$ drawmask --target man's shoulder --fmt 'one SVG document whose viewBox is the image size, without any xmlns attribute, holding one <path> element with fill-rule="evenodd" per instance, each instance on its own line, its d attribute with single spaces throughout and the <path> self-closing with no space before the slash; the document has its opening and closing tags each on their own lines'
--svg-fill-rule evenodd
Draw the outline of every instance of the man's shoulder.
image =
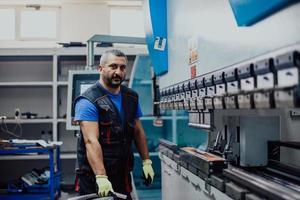
<svg viewBox="0 0 300 200">
<path fill-rule="evenodd" d="M 92 93 L 97 91 L 98 93 L 100 86 L 99 88 L 98 82 L 95 82 L 95 83 L 90 86 L 90 87 L 86 89 L 87 90 L 82 93 L 83 94 L 87 94 Z"/>
<path fill-rule="evenodd" d="M 77 107 L 86 108 L 91 107 L 95 107 L 94 101 L 93 103 L 90 99 L 83 96 L 79 96 L 75 103 L 75 104 Z"/>
<path fill-rule="evenodd" d="M 77 100 L 77 103 L 86 104 L 92 103 L 94 102 L 90 102 L 92 101 L 84 96 L 79 96 Z"/>
<path fill-rule="evenodd" d="M 100 97 L 105 96 L 107 95 L 105 91 L 101 88 L 97 82 L 95 83 L 79 96 L 84 97 L 86 98 L 92 102 L 96 102 L 94 101 L 96 100 Z"/>
</svg>

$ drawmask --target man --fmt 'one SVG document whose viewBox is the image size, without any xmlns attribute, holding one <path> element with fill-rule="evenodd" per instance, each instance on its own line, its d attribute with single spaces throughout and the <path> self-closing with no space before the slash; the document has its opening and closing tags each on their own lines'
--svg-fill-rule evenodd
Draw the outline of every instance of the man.
<svg viewBox="0 0 300 200">
<path fill-rule="evenodd" d="M 142 115 L 138 99 L 138 94 L 132 90 L 122 85 L 121 84 L 125 78 L 126 72 L 127 56 L 119 50 L 108 50 L 101 56 L 99 68 L 100 79 L 79 97 L 75 101 L 75 120 L 79 121 L 81 132 L 78 142 L 77 149 L 77 156 L 78 166 L 77 173 L 79 180 L 79 193 L 82 195 L 96 192 L 96 186 L 97 184 L 99 196 L 108 196 L 109 192 L 119 192 L 127 195 L 127 199 L 131 199 L 130 194 L 132 190 L 131 179 L 130 173 L 133 167 L 133 154 L 131 148 L 133 140 L 143 161 L 143 175 L 149 182 L 153 182 L 154 173 L 147 146 L 146 137 L 141 123 L 139 119 Z"/>
</svg>

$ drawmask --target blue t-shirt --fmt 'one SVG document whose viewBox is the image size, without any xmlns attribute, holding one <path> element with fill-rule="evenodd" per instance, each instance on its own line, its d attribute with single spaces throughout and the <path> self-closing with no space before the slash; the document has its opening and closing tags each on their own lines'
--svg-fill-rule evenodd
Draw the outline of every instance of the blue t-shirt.
<svg viewBox="0 0 300 200">
<path fill-rule="evenodd" d="M 75 109 L 75 120 L 78 121 L 98 121 L 100 116 L 99 115 L 98 111 L 95 105 L 87 99 L 85 98 L 81 98 L 76 102 Z M 108 96 L 118 110 L 121 116 L 123 122 L 124 115 L 122 106 L 122 96 L 120 91 L 118 94 L 115 94 L 111 93 L 100 85 L 108 95 Z M 136 119 L 141 117 L 143 115 L 142 114 L 139 102 L 137 106 L 138 106 L 136 114 Z"/>
</svg>

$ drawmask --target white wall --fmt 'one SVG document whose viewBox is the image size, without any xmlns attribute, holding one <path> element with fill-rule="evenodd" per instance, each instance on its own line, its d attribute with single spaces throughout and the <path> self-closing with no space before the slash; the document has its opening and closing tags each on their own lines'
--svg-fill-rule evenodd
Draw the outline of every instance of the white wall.
<svg viewBox="0 0 300 200">
<path fill-rule="evenodd" d="M 110 30 L 109 29 L 110 16 L 109 7 L 105 4 L 63 4 L 61 8 L 61 12 L 60 37 L 60 41 L 85 41 L 95 34 L 109 34 Z"/>
<path fill-rule="evenodd" d="M 249 27 L 237 27 L 234 16 L 230 6 L 229 1 L 193 0 L 168 0 L 167 5 L 168 47 L 168 65 L 169 69 L 168 73 L 160 78 L 160 86 L 163 88 L 185 80 L 190 79 L 190 68 L 188 64 L 188 42 L 190 38 L 196 38 L 198 46 L 198 50 L 197 75 L 201 75 L 220 68 L 225 67 L 280 47 L 298 42 L 300 42 L 300 3 L 297 3 L 282 10 Z"/>
</svg>

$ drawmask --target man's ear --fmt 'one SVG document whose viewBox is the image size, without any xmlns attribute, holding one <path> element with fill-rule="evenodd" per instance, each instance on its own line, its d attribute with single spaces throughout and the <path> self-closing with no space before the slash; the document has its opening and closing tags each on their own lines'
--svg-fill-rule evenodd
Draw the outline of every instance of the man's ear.
<svg viewBox="0 0 300 200">
<path fill-rule="evenodd" d="M 97 70 L 100 74 L 102 71 L 103 67 L 99 65 L 97 68 Z"/>
</svg>

